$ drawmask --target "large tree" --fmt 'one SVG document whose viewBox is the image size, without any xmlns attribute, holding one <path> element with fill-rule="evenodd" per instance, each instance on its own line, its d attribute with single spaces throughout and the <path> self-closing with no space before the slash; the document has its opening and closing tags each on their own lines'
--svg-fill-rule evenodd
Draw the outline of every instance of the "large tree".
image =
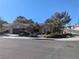
<svg viewBox="0 0 79 59">
<path fill-rule="evenodd" d="M 32 19 L 27 19 L 26 17 L 22 16 L 18 16 L 14 22 L 14 23 L 18 23 L 29 24 L 33 24 L 34 23 Z"/>
<path fill-rule="evenodd" d="M 50 23 L 57 22 L 63 25 L 64 25 L 70 22 L 71 20 L 71 19 L 67 12 L 60 12 L 62 13 L 57 12 L 53 15 L 55 16 L 52 16 L 45 21 L 45 23 Z"/>
<path fill-rule="evenodd" d="M 39 32 L 39 31 L 41 27 L 41 26 L 37 21 L 35 24 L 35 29 L 34 27 L 35 32 Z"/>
<path fill-rule="evenodd" d="M 57 29 L 58 29 L 59 32 L 61 28 L 65 25 L 71 21 L 71 19 L 67 12 L 60 12 L 62 13 L 57 12 L 56 13 L 45 21 L 45 23 L 53 23 L 54 27 Z M 56 32 L 57 32 L 57 31 L 56 30 Z"/>
<path fill-rule="evenodd" d="M 15 23 L 27 23 L 28 20 L 23 16 L 18 16 L 14 22 Z"/>
<path fill-rule="evenodd" d="M 18 16 L 14 22 L 14 24 L 21 25 L 25 27 L 26 27 L 26 28 L 29 32 L 33 32 L 35 28 L 35 24 L 33 20 L 31 19 L 27 19 L 26 17 L 22 16 Z"/>
</svg>

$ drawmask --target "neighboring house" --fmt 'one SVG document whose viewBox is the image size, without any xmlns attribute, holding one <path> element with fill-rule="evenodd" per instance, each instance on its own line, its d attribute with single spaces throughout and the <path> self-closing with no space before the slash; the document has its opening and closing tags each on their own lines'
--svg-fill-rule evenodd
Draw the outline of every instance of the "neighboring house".
<svg viewBox="0 0 79 59">
<path fill-rule="evenodd" d="M 79 30 L 79 26 L 77 25 L 73 26 L 69 26 L 65 27 L 67 29 L 78 30 Z"/>
<path fill-rule="evenodd" d="M 53 25 L 51 24 L 46 24 L 42 25 L 42 28 L 40 30 L 41 33 L 44 33 L 48 31 L 53 31 Z"/>
<path fill-rule="evenodd" d="M 24 30 L 29 33 L 32 31 L 32 27 L 31 29 L 30 24 L 24 24 L 18 23 L 20 24 L 15 24 L 15 28 L 13 28 L 13 33 L 17 33 L 15 34 L 19 33 L 20 30 Z"/>
<path fill-rule="evenodd" d="M 79 26 L 75 26 L 71 29 L 75 30 L 79 30 Z"/>
<path fill-rule="evenodd" d="M 15 25 L 13 24 L 2 24 L 2 32 L 8 31 L 9 33 L 13 33 L 13 28 L 15 28 Z"/>
<path fill-rule="evenodd" d="M 33 26 L 35 25 L 27 24 L 15 23 L 17 24 L 12 23 L 14 24 L 2 24 L 2 26 L 0 26 L 1 28 L 0 27 L 1 30 L 0 31 L 3 32 L 8 31 L 9 33 L 13 33 L 18 34 L 20 30 L 26 30 L 24 31 L 31 33 L 29 32 L 33 32 Z"/>
<path fill-rule="evenodd" d="M 45 32 L 54 33 L 56 32 L 63 33 L 64 27 L 60 28 L 57 27 L 59 26 L 57 26 L 52 23 L 48 23 L 43 25 L 42 26 L 42 27 L 40 31 L 40 33 L 47 33 Z"/>
<path fill-rule="evenodd" d="M 71 33 L 71 32 L 77 32 L 77 31 L 74 31 L 74 30 L 78 30 L 79 31 L 79 25 L 74 25 L 74 26 L 68 26 L 64 28 L 64 31 L 65 33 L 68 32 L 68 33 Z M 73 30 L 73 31 L 72 31 Z"/>
</svg>

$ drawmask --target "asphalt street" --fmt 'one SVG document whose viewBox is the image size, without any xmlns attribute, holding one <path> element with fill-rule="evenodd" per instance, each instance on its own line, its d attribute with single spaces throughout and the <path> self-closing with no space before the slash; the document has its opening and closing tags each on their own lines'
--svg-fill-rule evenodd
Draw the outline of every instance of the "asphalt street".
<svg viewBox="0 0 79 59">
<path fill-rule="evenodd" d="M 79 59 L 79 42 L 78 41 L 74 41 L 70 42 L 69 40 L 69 42 L 65 41 L 59 41 L 45 40 L 32 40 L 28 39 L 30 40 L 15 39 L 0 39 L 0 59 Z"/>
</svg>

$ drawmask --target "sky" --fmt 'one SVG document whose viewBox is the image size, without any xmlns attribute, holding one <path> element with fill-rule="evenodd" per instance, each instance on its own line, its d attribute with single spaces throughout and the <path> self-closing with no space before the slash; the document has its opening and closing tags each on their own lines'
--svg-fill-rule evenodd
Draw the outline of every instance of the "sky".
<svg viewBox="0 0 79 59">
<path fill-rule="evenodd" d="M 43 23 L 46 19 L 50 17 L 56 12 L 60 12 L 67 11 L 71 17 L 71 19 L 72 19 L 70 23 L 72 24 L 76 24 L 78 22 L 79 16 L 79 0 L 0 0 L 0 17 L 2 17 L 2 18 L 10 23 L 14 21 L 15 20 L 17 16 L 24 16 L 28 19 L 32 19 L 36 22 Z"/>
</svg>

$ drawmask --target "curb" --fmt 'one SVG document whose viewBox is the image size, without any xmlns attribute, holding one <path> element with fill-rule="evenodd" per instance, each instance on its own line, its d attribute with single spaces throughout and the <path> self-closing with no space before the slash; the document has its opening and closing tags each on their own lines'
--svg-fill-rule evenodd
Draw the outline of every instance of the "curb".
<svg viewBox="0 0 79 59">
<path fill-rule="evenodd" d="M 54 40 L 54 38 L 46 38 L 34 37 L 2 37 L 0 38 L 7 39 L 26 39 L 31 40 L 29 39 L 34 40 Z"/>
<path fill-rule="evenodd" d="M 79 41 L 79 37 L 74 37 L 72 38 L 67 38 L 57 39 L 53 39 L 56 41 Z"/>
<path fill-rule="evenodd" d="M 79 41 L 79 37 L 67 38 L 60 38 L 62 39 L 58 38 L 60 39 L 56 38 L 46 38 L 34 37 L 2 37 L 0 38 L 7 39 L 19 39 L 17 40 L 21 39 L 24 40 L 22 39 L 34 40 L 49 40 L 62 41 Z"/>
</svg>

